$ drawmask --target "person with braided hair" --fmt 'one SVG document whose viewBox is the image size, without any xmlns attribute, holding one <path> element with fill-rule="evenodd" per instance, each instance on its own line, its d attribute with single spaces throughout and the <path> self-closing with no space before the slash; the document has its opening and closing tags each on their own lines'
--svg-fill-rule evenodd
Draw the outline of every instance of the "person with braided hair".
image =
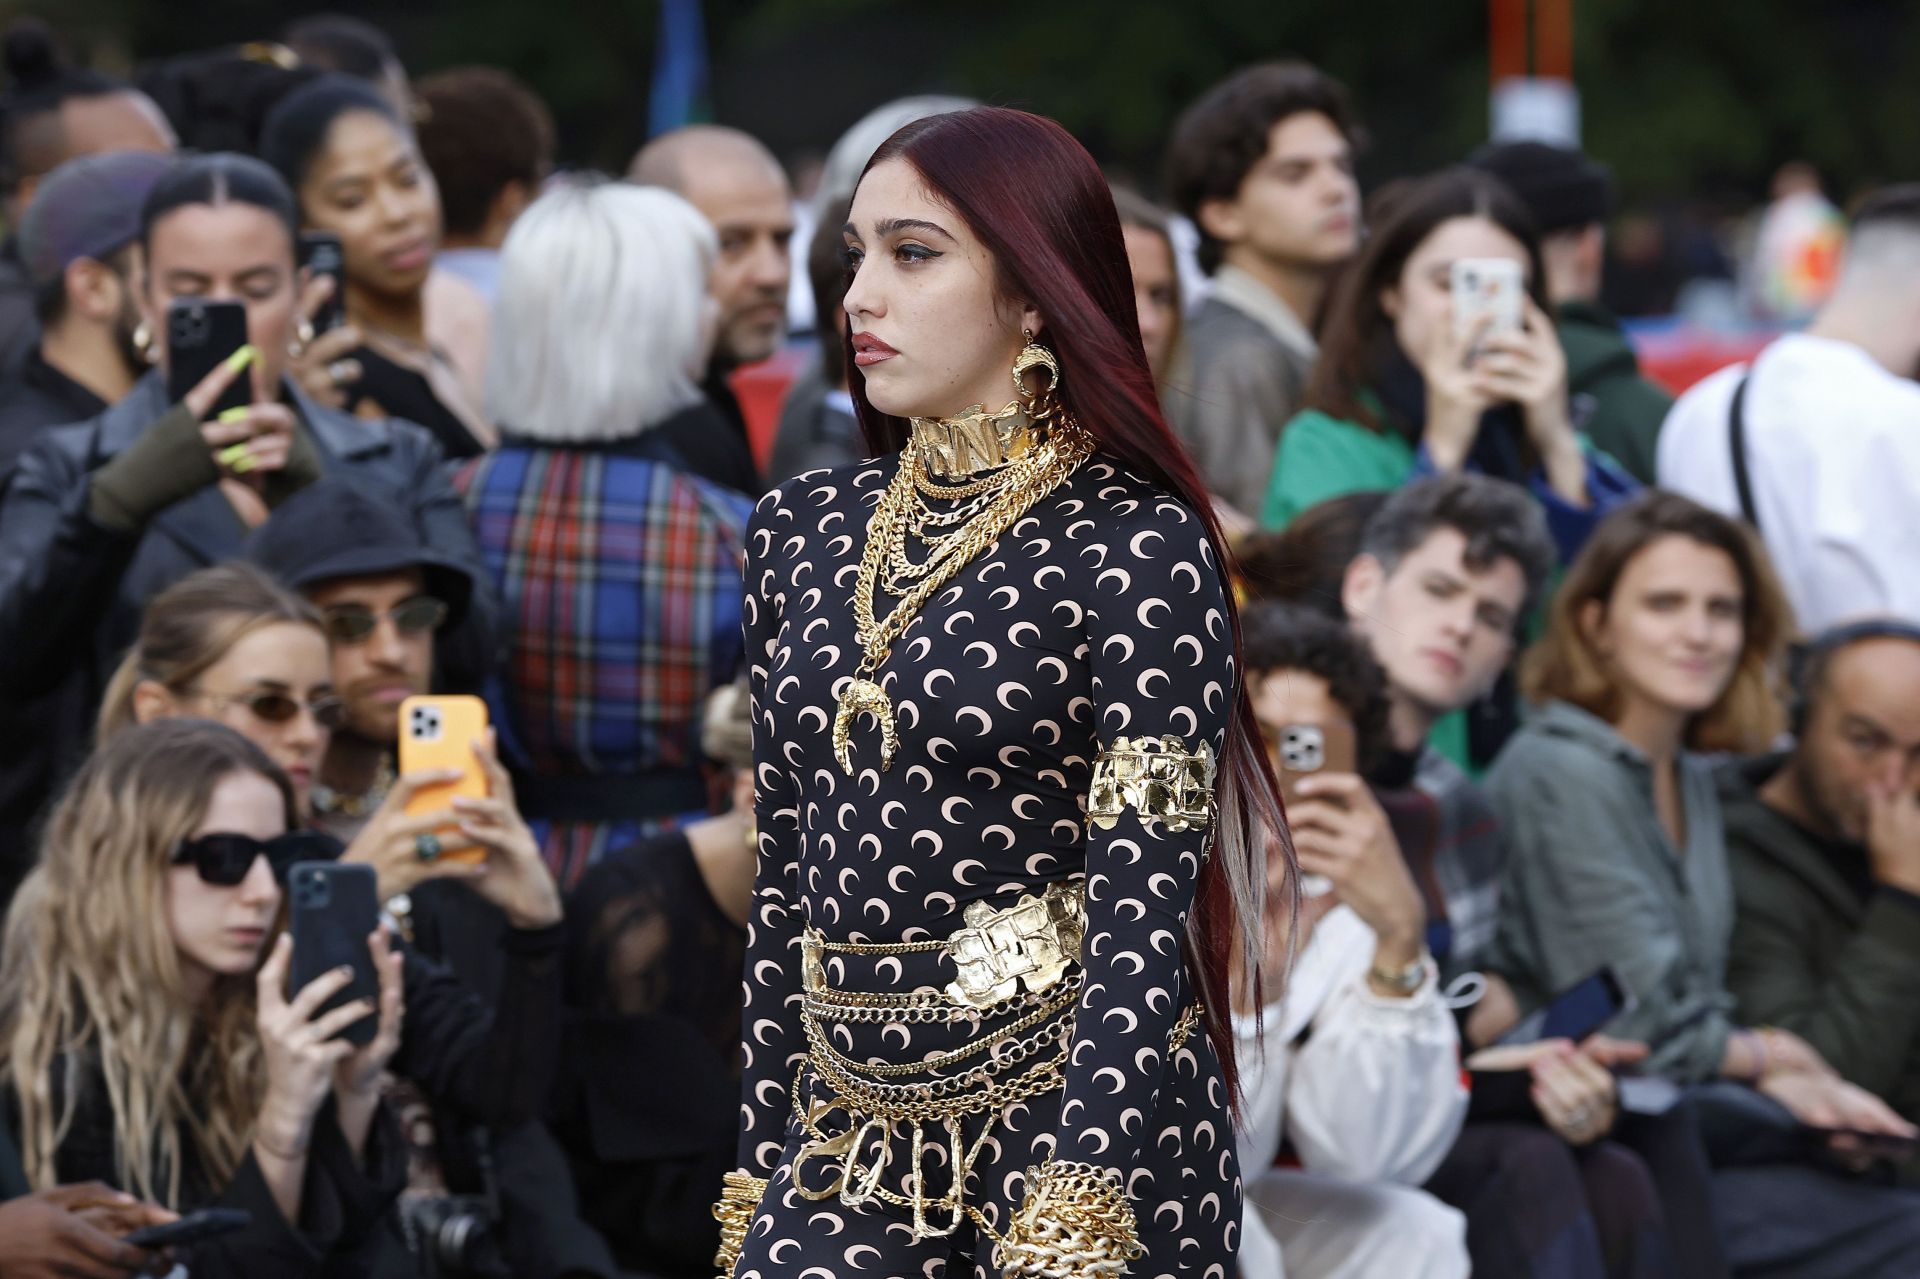
<svg viewBox="0 0 1920 1279">
<path fill-rule="evenodd" d="M 759 864 L 745 966 L 743 1133 L 720 1204 L 720 1273 L 754 1279 L 811 1275 L 1188 1276 L 1231 1279 L 1243 1199 L 1233 1137 L 1229 966 L 1256 970 L 1268 843 L 1285 827 L 1240 678 L 1227 556 L 1201 482 L 1160 416 L 1135 317 L 1123 237 L 1107 186 L 1087 153 L 1056 123 L 1017 111 L 975 107 L 904 126 L 868 162 L 845 226 L 850 387 L 875 460 L 801 475 L 759 502 L 747 535 L 745 628 L 752 700 Z"/>
</svg>

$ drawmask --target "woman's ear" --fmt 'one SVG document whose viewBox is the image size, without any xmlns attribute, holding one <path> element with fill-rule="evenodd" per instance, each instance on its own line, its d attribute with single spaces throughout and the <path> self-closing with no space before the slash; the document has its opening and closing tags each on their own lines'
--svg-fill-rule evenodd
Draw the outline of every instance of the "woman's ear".
<svg viewBox="0 0 1920 1279">
<path fill-rule="evenodd" d="M 1029 304 L 1023 304 L 1020 311 L 1020 321 L 1022 329 L 1025 333 L 1031 333 L 1038 339 L 1045 331 L 1045 321 L 1038 309 Z"/>
<path fill-rule="evenodd" d="M 1605 606 L 1601 600 L 1588 600 L 1579 608 L 1578 623 L 1582 637 L 1594 653 L 1602 658 L 1610 656 L 1609 647 L 1604 643 L 1602 634 L 1605 618 Z"/>
<path fill-rule="evenodd" d="M 1399 287 L 1396 283 L 1381 290 L 1379 297 L 1381 311 L 1391 321 L 1397 321 L 1400 317 L 1402 306 L 1402 297 Z"/>
<path fill-rule="evenodd" d="M 155 680 L 141 680 L 135 687 L 132 694 L 132 708 L 136 724 L 146 724 L 178 714 L 178 702 L 171 691 Z"/>
</svg>

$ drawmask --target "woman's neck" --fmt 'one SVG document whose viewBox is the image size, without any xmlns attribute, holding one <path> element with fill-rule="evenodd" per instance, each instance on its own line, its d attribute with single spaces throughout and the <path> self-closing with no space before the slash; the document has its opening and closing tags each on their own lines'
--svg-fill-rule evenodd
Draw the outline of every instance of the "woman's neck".
<svg viewBox="0 0 1920 1279">
<path fill-rule="evenodd" d="M 1642 751 L 1658 768 L 1670 765 L 1679 755 L 1684 745 L 1686 727 L 1692 713 L 1630 695 L 1623 699 L 1622 709 L 1612 724 L 1622 738 Z"/>
<path fill-rule="evenodd" d="M 347 312 L 349 320 L 365 334 L 378 334 L 417 344 L 426 343 L 424 312 L 424 289 L 404 294 L 385 294 L 350 284 L 347 291 Z"/>
<path fill-rule="evenodd" d="M 189 1006 L 197 1011 L 203 1009 L 211 998 L 216 980 L 216 974 L 182 953 L 178 960 L 182 991 Z"/>
</svg>

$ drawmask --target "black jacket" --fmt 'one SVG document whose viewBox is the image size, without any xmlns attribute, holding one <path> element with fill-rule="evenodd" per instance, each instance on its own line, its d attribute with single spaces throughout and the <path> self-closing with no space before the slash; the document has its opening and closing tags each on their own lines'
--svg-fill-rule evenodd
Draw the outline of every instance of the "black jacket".
<svg viewBox="0 0 1920 1279">
<path fill-rule="evenodd" d="M 0 385 L 0 483 L 18 457 L 48 428 L 84 420 L 102 412 L 109 406 L 99 396 L 46 361 L 38 347 L 29 350 L 21 363 Z"/>
<path fill-rule="evenodd" d="M 138 534 L 102 528 L 88 514 L 90 476 L 169 410 L 164 380 L 157 371 L 142 379 L 125 399 L 90 420 L 45 431 L 20 458 L 0 498 L 0 761 L 0 880 L 30 859 L 27 825 L 89 745 L 92 716 L 112 672 L 137 633 L 141 611 L 157 593 L 198 569 L 241 556 L 246 530 L 217 486 L 210 486 L 164 511 Z M 442 653 L 458 652 L 477 662 L 489 651 L 495 597 L 437 447 L 421 428 L 396 420 L 367 421 L 325 408 L 289 387 L 289 402 L 311 434 L 326 474 L 347 478 L 410 513 L 428 544 L 468 565 L 476 592 L 465 621 L 442 642 Z M 450 683 L 469 683 L 474 672 L 448 668 Z"/>
</svg>

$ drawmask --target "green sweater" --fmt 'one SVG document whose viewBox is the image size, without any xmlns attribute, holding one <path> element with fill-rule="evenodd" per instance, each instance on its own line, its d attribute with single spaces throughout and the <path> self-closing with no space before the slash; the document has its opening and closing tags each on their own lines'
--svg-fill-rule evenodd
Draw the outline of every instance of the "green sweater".
<svg viewBox="0 0 1920 1279">
<path fill-rule="evenodd" d="M 1642 375 L 1636 355 L 1615 318 L 1595 303 L 1569 302 L 1559 309 L 1557 331 L 1567 362 L 1569 391 L 1591 398 L 1591 412 L 1581 425 L 1588 438 L 1643 483 L 1654 484 L 1658 435 L 1674 398 Z"/>
<path fill-rule="evenodd" d="M 1781 764 L 1774 759 L 1730 766 L 1719 775 L 1736 909 L 1727 978 L 1744 1023 L 1776 1025 L 1805 1037 L 1846 1079 L 1880 1096 L 1910 1121 L 1920 1120 L 1920 998 L 1914 986 L 1920 971 L 1920 897 L 1870 884 L 1863 849 L 1821 841 L 1763 802 L 1757 789 Z M 1920 1183 L 1920 1161 L 1903 1169 L 1903 1180 Z"/>
</svg>

